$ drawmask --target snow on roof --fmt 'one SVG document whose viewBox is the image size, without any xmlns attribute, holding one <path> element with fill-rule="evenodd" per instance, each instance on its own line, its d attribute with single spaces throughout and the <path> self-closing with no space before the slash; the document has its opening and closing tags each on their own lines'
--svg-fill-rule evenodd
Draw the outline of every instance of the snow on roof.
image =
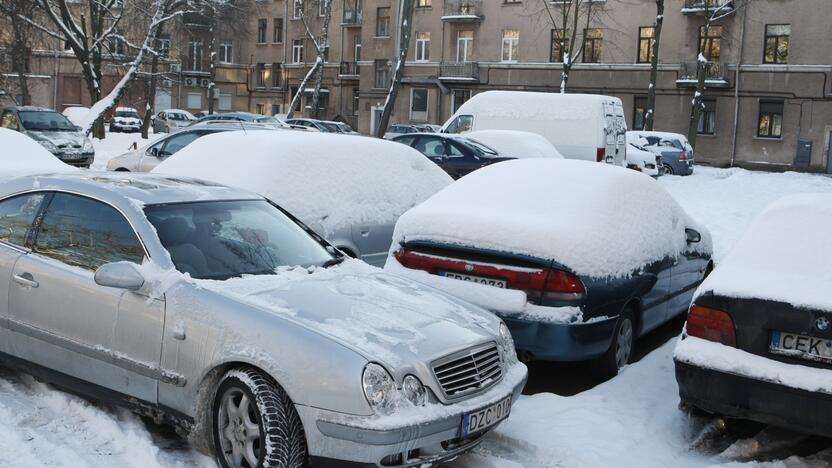
<svg viewBox="0 0 832 468">
<path fill-rule="evenodd" d="M 670 256 L 675 257 L 687 247 L 684 228 L 696 228 L 702 235 L 702 241 L 693 247 L 698 251 L 711 252 L 710 234 L 688 216 L 664 188 L 649 176 L 624 168 L 584 161 L 541 158 L 509 161 L 485 167 L 458 180 L 400 218 L 394 232 L 394 244 L 415 241 L 427 241 L 480 248 L 553 260 L 581 275 L 596 277 L 627 276 L 642 265 Z"/>
<path fill-rule="evenodd" d="M 451 182 L 447 174 L 417 151 L 398 143 L 358 136 L 346 139 L 342 135 L 321 133 L 264 131 L 246 133 L 234 131 L 208 135 L 198 139 L 159 165 L 153 172 L 201 178 L 248 189 L 271 199 L 308 224 L 323 229 L 325 235 L 345 226 L 361 223 L 394 223 L 403 212 L 423 201 Z"/>
<path fill-rule="evenodd" d="M 137 112 L 135 108 L 129 107 L 118 107 L 114 110 L 117 111 L 123 111 L 128 112 L 132 111 L 133 112 Z"/>
<path fill-rule="evenodd" d="M 684 135 L 677 133 L 668 132 L 652 131 L 628 131 L 627 136 L 629 141 L 633 141 L 633 138 L 643 138 L 647 136 L 653 136 L 666 139 L 674 139 L 679 140 L 682 142 L 687 143 L 688 139 Z"/>
<path fill-rule="evenodd" d="M 563 159 L 563 155 L 544 137 L 538 134 L 524 131 L 504 130 L 481 130 L 465 134 L 465 137 L 482 143 L 498 151 L 501 156 L 509 156 L 519 158 L 554 158 Z"/>
<path fill-rule="evenodd" d="M 698 289 L 697 296 L 709 292 L 722 296 L 742 298 L 756 298 L 784 302 L 800 307 L 832 311 L 832 293 L 829 288 L 832 283 L 832 250 L 828 249 L 829 235 L 832 230 L 832 194 L 802 194 L 786 196 L 773 203 L 760 214 L 717 267 Z"/>
<path fill-rule="evenodd" d="M 469 114 L 475 114 L 490 118 L 524 118 L 554 120 L 582 120 L 592 118 L 597 114 L 592 104 L 604 101 L 618 101 L 618 99 L 610 96 L 587 94 L 569 94 L 534 92 L 510 91 L 486 91 L 475 95 L 463 104 L 454 115 Z"/>
<path fill-rule="evenodd" d="M 80 170 L 65 164 L 39 144 L 24 134 L 4 128 L 0 128 L 0 146 L 4 149 L 0 154 L 0 178 L 7 178 L 39 174 L 64 173 L 74 173 Z"/>
</svg>

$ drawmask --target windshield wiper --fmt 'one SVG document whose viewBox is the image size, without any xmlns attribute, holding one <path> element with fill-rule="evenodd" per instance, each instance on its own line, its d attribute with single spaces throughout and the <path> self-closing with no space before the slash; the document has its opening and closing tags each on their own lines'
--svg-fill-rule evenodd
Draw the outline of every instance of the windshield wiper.
<svg viewBox="0 0 832 468">
<path fill-rule="evenodd" d="M 345 256 L 339 256 L 328 260 L 319 266 L 323 268 L 327 268 L 332 266 L 337 265 L 343 262 L 345 258 Z"/>
</svg>

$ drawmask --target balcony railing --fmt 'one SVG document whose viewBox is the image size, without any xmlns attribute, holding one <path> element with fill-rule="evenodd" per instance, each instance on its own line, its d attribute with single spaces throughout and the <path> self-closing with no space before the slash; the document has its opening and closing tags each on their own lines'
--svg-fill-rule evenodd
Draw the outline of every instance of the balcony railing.
<svg viewBox="0 0 832 468">
<path fill-rule="evenodd" d="M 462 63 L 450 62 L 442 62 L 440 65 L 440 79 L 445 80 L 452 80 L 475 81 L 479 81 L 479 64 L 476 62 L 466 62 Z"/>
<path fill-rule="evenodd" d="M 342 26 L 350 27 L 354 27 L 361 26 L 363 18 L 362 10 L 358 9 L 346 9 L 343 11 L 342 22 Z"/>
<path fill-rule="evenodd" d="M 357 79 L 360 74 L 359 66 L 357 62 L 351 62 L 342 61 L 340 64 L 339 73 L 339 77 L 344 78 L 353 78 Z"/>
<path fill-rule="evenodd" d="M 711 88 L 730 87 L 728 68 L 726 64 L 713 62 L 704 63 L 705 71 L 705 86 Z M 697 62 L 690 62 L 688 63 L 683 63 L 677 82 L 677 87 L 684 88 L 696 87 L 698 79 L 697 74 Z"/>
<path fill-rule="evenodd" d="M 483 19 L 482 8 L 482 0 L 445 0 L 442 20 L 446 21 L 461 22 L 467 22 L 480 21 Z"/>
<path fill-rule="evenodd" d="M 717 12 L 719 9 L 718 15 L 727 14 L 733 14 L 735 9 L 733 0 L 685 0 L 684 5 L 682 9 L 682 13 L 688 15 L 711 14 Z"/>
</svg>

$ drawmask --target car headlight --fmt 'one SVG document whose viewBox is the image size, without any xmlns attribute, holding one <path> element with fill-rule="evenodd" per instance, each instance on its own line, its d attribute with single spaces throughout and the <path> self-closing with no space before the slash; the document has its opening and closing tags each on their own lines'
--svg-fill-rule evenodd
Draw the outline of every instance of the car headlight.
<svg viewBox="0 0 832 468">
<path fill-rule="evenodd" d="M 499 345 L 508 364 L 515 364 L 518 360 L 513 339 L 508 328 L 502 321 L 499 328 Z"/>
<path fill-rule="evenodd" d="M 363 372 L 362 381 L 365 396 L 370 406 L 383 412 L 389 412 L 393 398 L 395 387 L 393 379 L 387 371 L 380 365 L 373 363 L 368 363 Z"/>
<path fill-rule="evenodd" d="M 408 374 L 404 379 L 402 387 L 402 394 L 405 398 L 408 401 L 415 406 L 423 406 L 426 401 L 426 390 L 424 386 L 417 377 Z"/>
<path fill-rule="evenodd" d="M 94 150 L 93 144 L 89 139 L 85 139 L 83 146 L 83 152 L 90 152 Z"/>
<path fill-rule="evenodd" d="M 43 146 L 46 150 L 52 153 L 54 153 L 58 152 L 58 147 L 51 142 L 46 140 L 37 140 L 37 142 Z"/>
</svg>

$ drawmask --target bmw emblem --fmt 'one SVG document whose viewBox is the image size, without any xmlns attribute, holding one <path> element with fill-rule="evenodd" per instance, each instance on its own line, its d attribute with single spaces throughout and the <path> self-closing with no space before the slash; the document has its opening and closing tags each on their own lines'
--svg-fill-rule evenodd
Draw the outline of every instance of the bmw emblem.
<svg viewBox="0 0 832 468">
<path fill-rule="evenodd" d="M 465 270 L 468 272 L 470 272 L 474 270 L 474 266 L 470 264 L 466 264 L 465 266 Z M 827 325 L 828 327 L 828 323 L 827 321 Z"/>
<path fill-rule="evenodd" d="M 816 318 L 815 325 L 816 329 L 822 332 L 829 330 L 830 326 L 830 320 L 825 317 L 821 317 L 817 319 Z"/>
</svg>

